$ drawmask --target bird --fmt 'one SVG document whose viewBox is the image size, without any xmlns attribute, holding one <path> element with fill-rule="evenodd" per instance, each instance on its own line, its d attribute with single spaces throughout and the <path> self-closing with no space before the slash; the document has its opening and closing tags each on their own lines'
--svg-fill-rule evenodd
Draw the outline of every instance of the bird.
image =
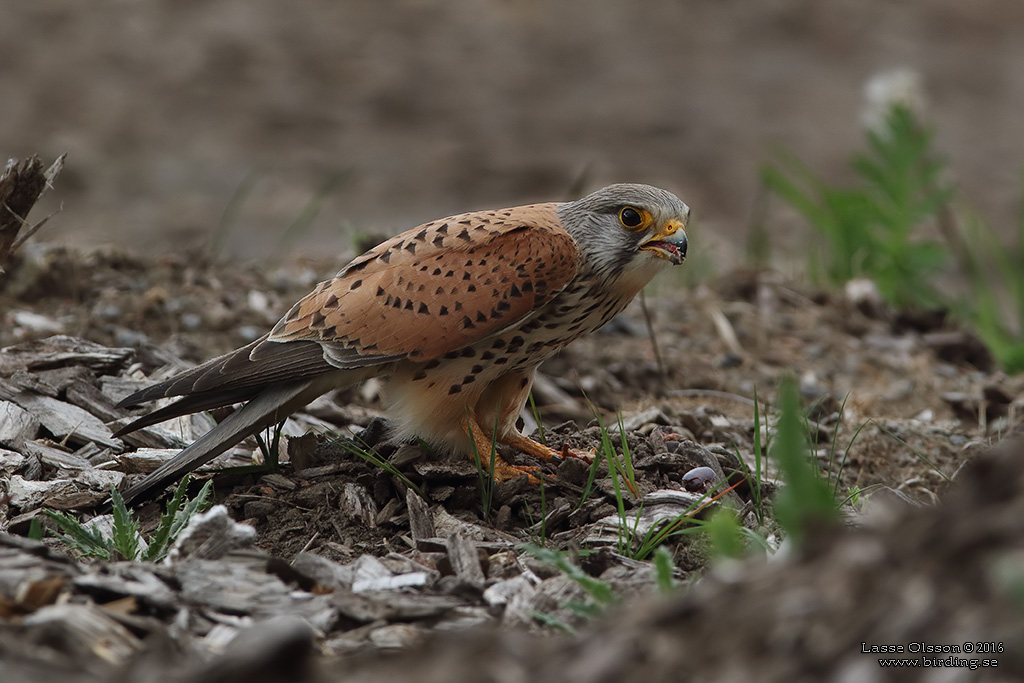
<svg viewBox="0 0 1024 683">
<path fill-rule="evenodd" d="M 519 433 L 516 426 L 540 363 L 576 339 L 601 327 L 624 309 L 660 270 L 685 261 L 690 208 L 672 193 L 646 184 L 613 184 L 574 201 L 542 203 L 459 214 L 422 224 L 387 240 L 359 256 L 294 304 L 270 331 L 249 344 L 131 394 L 118 404 L 125 409 L 163 398 L 180 398 L 136 419 L 115 432 L 119 436 L 178 416 L 243 403 L 240 407 L 174 457 L 121 493 L 128 502 L 177 480 L 253 434 L 279 422 L 324 393 L 380 376 L 386 378 L 383 395 L 393 443 L 419 438 L 435 449 L 475 456 L 485 461 L 499 443 L 546 461 L 566 455 Z M 534 474 L 539 467 L 513 465 L 495 456 L 493 476 L 497 482 Z"/>
</svg>

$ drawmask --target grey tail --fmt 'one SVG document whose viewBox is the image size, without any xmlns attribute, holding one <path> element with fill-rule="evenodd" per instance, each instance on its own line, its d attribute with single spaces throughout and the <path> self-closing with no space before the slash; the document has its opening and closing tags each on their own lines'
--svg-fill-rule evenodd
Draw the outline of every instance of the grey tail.
<svg viewBox="0 0 1024 683">
<path fill-rule="evenodd" d="M 252 434 L 284 419 L 293 411 L 313 398 L 307 395 L 311 385 L 309 381 L 274 385 L 269 386 L 188 447 L 137 483 L 122 492 L 123 499 L 128 503 L 153 489 L 164 487 L 211 460 Z"/>
</svg>

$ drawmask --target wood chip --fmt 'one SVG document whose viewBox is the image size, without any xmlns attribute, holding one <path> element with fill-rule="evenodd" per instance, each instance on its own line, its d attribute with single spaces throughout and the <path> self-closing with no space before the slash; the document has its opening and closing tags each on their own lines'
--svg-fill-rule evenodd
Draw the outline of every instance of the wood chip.
<svg viewBox="0 0 1024 683">
<path fill-rule="evenodd" d="M 390 579 L 394 574 L 377 558 L 370 555 L 362 555 L 353 565 L 353 583 L 352 590 L 357 593 L 372 589 L 371 587 L 380 581 Z"/>
<path fill-rule="evenodd" d="M 343 486 L 340 496 L 339 506 L 342 516 L 358 520 L 369 527 L 375 527 L 378 510 L 376 505 L 365 486 L 347 481 Z"/>
<path fill-rule="evenodd" d="M 109 564 L 105 571 L 86 574 L 72 579 L 73 585 L 105 602 L 113 597 L 118 598 L 130 596 L 159 609 L 168 610 L 175 609 L 179 603 L 177 595 L 170 589 L 165 581 L 157 576 L 152 569 L 152 565 L 126 563 Z"/>
<path fill-rule="evenodd" d="M 413 541 L 417 542 L 425 538 L 431 538 L 436 536 L 435 529 L 428 505 L 414 490 L 410 489 L 406 491 L 406 503 L 409 513 L 409 520 Z"/>
<path fill-rule="evenodd" d="M 334 589 L 350 589 L 355 579 L 355 571 L 353 567 L 340 564 L 316 554 L 308 552 L 302 552 L 297 555 L 292 562 L 292 567 L 299 572 L 322 586 Z"/>
<path fill-rule="evenodd" d="M 478 606 L 455 607 L 433 625 L 433 629 L 437 631 L 467 631 L 479 628 L 496 622 L 495 616 L 486 607 Z"/>
<path fill-rule="evenodd" d="M 449 560 L 456 575 L 462 582 L 482 591 L 485 580 L 480 558 L 476 545 L 467 535 L 464 531 L 457 531 L 448 537 L 446 544 Z"/>
<path fill-rule="evenodd" d="M 61 642 L 64 650 L 69 650 L 84 662 L 95 658 L 112 663 L 122 663 L 141 648 L 141 641 L 129 631 L 94 605 L 68 603 L 47 606 L 23 618 L 23 624 L 31 631 L 37 631 L 41 637 L 45 633 L 50 641 Z"/>
<path fill-rule="evenodd" d="M 17 449 L 27 440 L 35 438 L 41 423 L 30 412 L 13 402 L 5 400 L 0 400 L 0 446 Z"/>
<path fill-rule="evenodd" d="M 55 438 L 82 445 L 90 441 L 112 448 L 120 449 L 124 446 L 119 439 L 114 438 L 110 429 L 99 419 L 84 409 L 51 397 L 32 394 L 22 390 L 9 392 L 10 386 L 0 383 L 0 396 L 19 405 L 34 416 Z"/>
<path fill-rule="evenodd" d="M 55 577 L 70 578 L 80 575 L 83 571 L 81 567 L 73 563 L 66 557 L 58 554 L 41 542 L 6 534 L 0 534 L 0 596 L 19 602 L 25 598 L 32 584 L 46 581 Z"/>
<path fill-rule="evenodd" d="M 62 470 L 79 471 L 92 468 L 92 464 L 86 459 L 76 454 L 68 452 L 53 445 L 37 441 L 28 441 L 23 444 L 22 451 L 24 455 L 37 457 L 42 464 Z"/>
<path fill-rule="evenodd" d="M 403 588 L 414 587 L 422 587 L 430 584 L 430 574 L 426 572 L 411 572 L 403 574 L 370 579 L 359 579 L 352 584 L 352 591 L 358 593 L 399 590 Z"/>
<path fill-rule="evenodd" d="M 524 594 L 531 597 L 536 591 L 535 587 L 524 574 L 513 578 L 498 582 L 493 584 L 486 589 L 483 594 L 483 598 L 486 603 L 491 606 L 503 606 L 508 604 L 517 596 Z"/>
<path fill-rule="evenodd" d="M 442 461 L 432 460 L 417 461 L 414 465 L 414 470 L 429 481 L 452 479 L 463 479 L 476 478 L 478 473 L 475 465 L 467 459 L 461 458 L 457 460 Z"/>
<path fill-rule="evenodd" d="M 685 514 L 693 512 L 698 506 L 708 502 L 709 496 L 670 488 L 649 493 L 641 499 L 639 512 L 627 511 L 630 531 L 635 539 L 643 539 L 652 528 L 680 517 Z M 600 519 L 589 529 L 584 542 L 598 546 L 613 545 L 619 542 L 621 531 L 621 520 L 618 514 L 612 514 Z M 715 508 L 719 503 L 715 502 L 708 505 L 709 510 Z"/>
<path fill-rule="evenodd" d="M 91 507 L 101 502 L 109 495 L 111 486 L 118 486 L 124 477 L 122 472 L 100 470 L 92 468 L 77 473 L 73 479 L 59 479 L 44 481 L 27 480 L 18 475 L 11 476 L 9 487 L 10 504 L 23 510 L 46 506 L 61 510 L 66 510 Z"/>
<path fill-rule="evenodd" d="M 392 621 L 435 618 L 442 616 L 453 608 L 469 604 L 466 599 L 453 595 L 391 591 L 356 593 L 337 591 L 331 596 L 331 602 L 344 616 L 366 623 L 381 619 Z"/>
<path fill-rule="evenodd" d="M 437 535 L 443 538 L 447 538 L 457 531 L 461 530 L 470 538 L 477 541 L 490 541 L 504 543 L 508 548 L 519 542 L 517 538 L 493 529 L 459 519 L 450 514 L 442 506 L 436 506 L 431 510 L 434 525 Z"/>
<path fill-rule="evenodd" d="M 134 353 L 132 348 L 112 348 L 70 336 L 57 335 L 42 340 L 20 343 L 0 350 L 0 376 L 9 376 L 19 370 L 47 369 L 71 365 L 84 366 L 100 372 L 115 371 L 124 366 Z"/>
<path fill-rule="evenodd" d="M 24 465 L 26 458 L 20 453 L 0 448 L 0 472 L 4 473 L 9 475 L 19 470 Z"/>
<path fill-rule="evenodd" d="M 138 450 L 118 455 L 117 460 L 122 466 L 123 471 L 130 474 L 143 473 L 149 473 L 160 467 L 163 463 L 179 454 L 182 450 L 178 448 L 139 448 Z"/>
<path fill-rule="evenodd" d="M 26 391 L 56 398 L 60 393 L 61 387 L 58 382 L 52 383 L 44 380 L 40 374 L 36 373 L 30 373 L 23 370 L 19 370 L 10 376 L 10 384 Z"/>
<path fill-rule="evenodd" d="M 124 444 L 141 449 L 164 449 L 171 448 L 179 450 L 188 446 L 190 442 L 183 437 L 182 431 L 191 436 L 191 429 L 181 430 L 181 417 L 169 422 L 142 428 L 122 436 Z M 118 427 L 123 426 L 129 422 L 129 418 L 113 421 L 111 426 Z M 176 431 L 174 426 L 180 426 Z"/>
<path fill-rule="evenodd" d="M 102 393 L 106 396 L 108 400 L 115 404 L 139 390 L 151 385 L 152 381 L 131 377 L 106 375 L 99 378 L 99 387 Z"/>
<path fill-rule="evenodd" d="M 187 601 L 229 614 L 238 615 L 295 613 L 296 605 L 292 597 L 292 589 L 279 578 L 266 572 L 266 558 L 233 555 L 221 560 L 194 559 L 175 565 L 175 576 L 181 585 L 181 597 Z"/>
<path fill-rule="evenodd" d="M 186 527 L 178 535 L 168 553 L 167 559 L 168 563 L 175 563 L 190 559 L 218 559 L 233 550 L 250 546 L 254 542 L 256 535 L 255 529 L 248 525 L 235 522 L 230 516 L 225 505 L 215 505 L 204 513 L 193 516 Z"/>
<path fill-rule="evenodd" d="M 422 628 L 407 624 L 393 624 L 372 630 L 369 635 L 370 642 L 381 649 L 400 649 L 410 647 L 423 641 L 426 631 Z"/>
<path fill-rule="evenodd" d="M 116 404 L 91 381 L 77 379 L 66 388 L 65 394 L 67 401 L 86 410 L 104 422 L 109 422 L 123 417 L 128 413 L 125 409 L 116 407 Z"/>
</svg>

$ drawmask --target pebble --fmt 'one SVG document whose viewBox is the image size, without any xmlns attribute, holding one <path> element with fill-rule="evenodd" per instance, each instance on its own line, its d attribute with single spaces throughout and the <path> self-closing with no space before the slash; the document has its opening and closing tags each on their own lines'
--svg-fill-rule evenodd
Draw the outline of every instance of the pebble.
<svg viewBox="0 0 1024 683">
<path fill-rule="evenodd" d="M 695 492 L 706 492 L 718 478 L 716 472 L 711 467 L 703 466 L 692 468 L 684 474 L 682 480 L 684 488 L 688 491 Z"/>
<path fill-rule="evenodd" d="M 194 330 L 199 328 L 202 323 L 202 317 L 195 313 L 183 313 L 180 319 L 183 327 L 188 330 Z"/>
<path fill-rule="evenodd" d="M 243 325 L 237 329 L 237 336 L 246 341 L 252 341 L 261 336 L 263 332 L 262 328 L 252 325 Z"/>
</svg>

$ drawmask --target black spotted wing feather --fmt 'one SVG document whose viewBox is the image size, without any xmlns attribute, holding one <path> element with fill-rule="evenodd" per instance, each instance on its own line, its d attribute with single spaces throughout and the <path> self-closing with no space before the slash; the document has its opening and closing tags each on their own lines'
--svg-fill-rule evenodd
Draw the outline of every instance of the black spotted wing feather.
<svg viewBox="0 0 1024 683">
<path fill-rule="evenodd" d="M 517 324 L 557 294 L 577 273 L 580 255 L 572 238 L 560 227 L 552 203 L 499 211 L 465 214 L 421 226 L 384 243 L 348 265 L 332 280 L 324 283 L 294 306 L 253 354 L 255 358 L 278 342 L 302 340 L 322 342 L 331 362 L 338 367 L 355 367 L 401 359 L 426 361 Z"/>
</svg>

